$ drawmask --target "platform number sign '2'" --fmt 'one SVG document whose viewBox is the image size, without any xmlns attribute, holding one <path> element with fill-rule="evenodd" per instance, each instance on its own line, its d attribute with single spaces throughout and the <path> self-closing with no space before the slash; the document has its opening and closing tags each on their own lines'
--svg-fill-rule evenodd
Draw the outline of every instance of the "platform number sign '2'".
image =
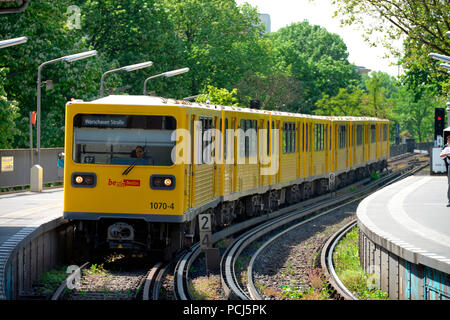
<svg viewBox="0 0 450 320">
<path fill-rule="evenodd" d="M 199 217 L 200 242 L 200 244 L 201 249 L 204 249 L 211 248 L 212 244 L 212 240 L 211 219 L 211 214 L 200 214 Z"/>
</svg>

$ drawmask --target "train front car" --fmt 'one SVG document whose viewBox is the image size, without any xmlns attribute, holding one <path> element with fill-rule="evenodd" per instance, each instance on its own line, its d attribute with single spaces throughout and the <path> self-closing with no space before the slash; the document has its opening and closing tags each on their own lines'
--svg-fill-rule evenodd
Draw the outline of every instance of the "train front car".
<svg viewBox="0 0 450 320">
<path fill-rule="evenodd" d="M 184 164 L 177 165 L 176 159 L 172 159 L 177 137 L 177 129 L 185 126 L 185 109 L 182 105 L 168 104 L 166 99 L 143 96 L 109 96 L 92 102 L 75 101 L 69 102 L 66 107 L 65 168 L 64 191 L 64 218 L 71 220 L 76 222 L 76 238 L 79 245 L 94 248 L 109 248 L 128 249 L 133 252 L 161 251 L 170 255 L 183 245 L 183 227 L 185 218 L 183 214 L 184 174 Z"/>
</svg>

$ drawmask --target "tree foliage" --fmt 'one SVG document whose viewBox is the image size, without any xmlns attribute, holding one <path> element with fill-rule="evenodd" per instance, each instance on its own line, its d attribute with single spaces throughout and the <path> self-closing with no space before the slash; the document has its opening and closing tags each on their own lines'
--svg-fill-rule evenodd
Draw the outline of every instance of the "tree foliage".
<svg viewBox="0 0 450 320">
<path fill-rule="evenodd" d="M 321 98 L 322 94 L 326 94 L 332 96 L 338 94 L 340 88 L 345 88 L 355 81 L 360 80 L 359 75 L 354 66 L 348 62 L 348 54 L 346 45 L 338 35 L 330 33 L 325 29 L 319 26 L 312 26 L 306 21 L 292 24 L 290 26 L 283 28 L 274 33 L 269 35 L 269 39 L 273 42 L 274 52 L 277 68 L 300 81 L 302 85 L 302 94 L 304 101 L 302 105 L 294 104 L 289 105 L 289 110 L 296 112 L 311 113 L 315 108 L 315 102 Z"/>
<path fill-rule="evenodd" d="M 441 82 L 449 82 L 446 71 L 438 67 L 439 64 L 428 57 L 429 52 L 434 52 L 450 56 L 450 39 L 445 33 L 450 30 L 450 15 L 449 4 L 448 0 L 438 1 L 408 0 L 333 0 L 332 4 L 337 4 L 338 8 L 335 14 L 341 16 L 341 22 L 346 25 L 359 25 L 363 30 L 367 40 L 374 46 L 381 42 L 386 47 L 396 56 L 400 55 L 397 49 L 392 46 L 393 41 L 400 39 L 404 41 L 404 55 L 403 62 L 406 69 L 417 68 L 424 70 L 431 70 L 434 78 Z M 378 34 L 383 34 L 384 38 L 374 37 Z M 374 20 L 368 22 L 368 16 Z"/>
<path fill-rule="evenodd" d="M 234 0 L 41 0 L 32 1 L 24 13 L 0 16 L 0 39 L 7 39 L 25 35 L 30 39 L 26 44 L 0 50 L 0 68 L 6 68 L 0 75 L 0 147 L 28 147 L 28 112 L 36 110 L 36 82 L 38 66 L 44 62 L 67 55 L 95 49 L 99 52 L 96 57 L 71 63 L 59 62 L 44 66 L 42 73 L 42 81 L 53 80 L 54 90 L 42 90 L 42 116 L 41 147 L 63 146 L 64 140 L 64 106 L 70 98 L 89 100 L 98 99 L 101 75 L 108 70 L 145 61 L 154 61 L 153 67 L 131 72 L 121 71 L 108 75 L 105 82 L 106 92 L 117 94 L 142 94 L 144 80 L 149 76 L 188 66 L 191 72 L 172 78 L 154 78 L 148 84 L 148 91 L 156 95 L 179 98 L 204 93 L 216 104 L 249 106 L 250 100 L 258 99 L 263 109 L 322 114 L 351 115 L 367 115 L 394 119 L 399 114 L 406 112 L 405 105 L 419 106 L 427 102 L 439 103 L 431 99 L 443 88 L 450 87 L 446 77 L 426 55 L 431 50 L 448 55 L 449 40 L 444 36 L 448 23 L 448 10 L 441 6 L 441 1 L 428 2 L 407 0 L 377 1 L 334 0 L 347 23 L 360 22 L 360 13 L 368 12 L 393 26 L 387 30 L 389 40 L 406 33 L 404 62 L 408 69 L 400 84 L 394 85 L 393 79 L 382 73 L 372 73 L 370 77 L 361 77 L 348 59 L 347 47 L 340 37 L 318 26 L 312 26 L 306 21 L 290 25 L 271 34 L 264 34 L 256 9 L 247 4 L 237 6 Z M 421 127 L 420 135 L 412 126 L 423 126 L 411 120 L 402 124 L 415 135 L 427 138 L 427 127 Z M 80 18 L 77 27 L 73 28 L 73 6 L 79 7 Z M 411 14 L 419 18 L 417 23 L 401 24 Z M 408 98 L 399 96 L 399 86 Z M 372 31 L 381 30 L 378 25 L 372 27 Z"/>
<path fill-rule="evenodd" d="M 6 72 L 4 69 L 0 69 L 0 149 L 12 148 L 14 146 L 12 144 L 14 135 L 17 131 L 16 126 L 16 120 L 19 116 L 18 112 L 19 110 L 18 105 L 16 101 L 9 101 L 3 86 L 4 84 L 4 77 L 6 76 Z"/>
<path fill-rule="evenodd" d="M 237 88 L 230 91 L 226 89 L 222 88 L 217 88 L 213 86 L 208 85 L 205 92 L 196 98 L 196 102 L 208 103 L 226 106 L 239 106 L 239 102 L 237 96 Z"/>
</svg>

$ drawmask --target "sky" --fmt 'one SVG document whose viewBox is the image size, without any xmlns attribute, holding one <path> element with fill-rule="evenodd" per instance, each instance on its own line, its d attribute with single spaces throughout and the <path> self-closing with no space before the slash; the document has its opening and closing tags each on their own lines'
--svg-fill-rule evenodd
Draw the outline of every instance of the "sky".
<svg viewBox="0 0 450 320">
<path fill-rule="evenodd" d="M 348 61 L 358 66 L 362 66 L 373 71 L 382 71 L 394 76 L 398 76 L 397 58 L 386 59 L 382 57 L 389 51 L 380 45 L 377 47 L 370 47 L 368 43 L 362 37 L 362 30 L 352 26 L 340 27 L 339 17 L 333 18 L 336 7 L 332 5 L 330 0 L 236 0 L 236 4 L 240 5 L 246 2 L 253 6 L 258 8 L 258 13 L 265 13 L 270 15 L 271 23 L 271 31 L 274 32 L 281 28 L 296 22 L 307 20 L 313 25 L 319 25 L 325 28 L 330 32 L 340 35 L 346 44 L 349 54 Z M 401 44 L 399 42 L 396 47 L 401 48 Z M 400 69 L 400 75 L 403 70 Z M 394 63 L 394 65 L 389 64 Z"/>
</svg>

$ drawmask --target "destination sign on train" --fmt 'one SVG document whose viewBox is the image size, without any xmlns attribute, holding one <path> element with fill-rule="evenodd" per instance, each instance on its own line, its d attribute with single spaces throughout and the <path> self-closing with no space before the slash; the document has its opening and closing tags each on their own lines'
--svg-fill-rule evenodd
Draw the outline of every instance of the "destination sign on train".
<svg viewBox="0 0 450 320">
<path fill-rule="evenodd" d="M 82 119 L 82 126 L 85 127 L 97 127 L 118 128 L 126 128 L 127 126 L 127 117 L 125 116 L 94 116 L 91 115 L 87 116 L 83 116 Z"/>
</svg>

